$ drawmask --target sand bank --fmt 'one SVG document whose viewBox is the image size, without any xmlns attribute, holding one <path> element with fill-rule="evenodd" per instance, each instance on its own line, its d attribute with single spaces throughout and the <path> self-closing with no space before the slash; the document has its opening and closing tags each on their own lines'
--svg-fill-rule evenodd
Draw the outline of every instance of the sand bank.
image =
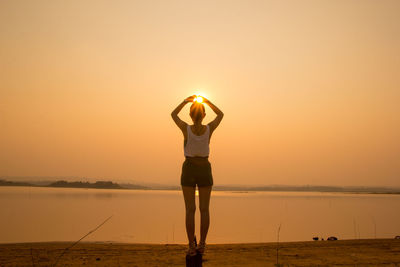
<svg viewBox="0 0 400 267">
<path fill-rule="evenodd" d="M 371 240 L 350 240 L 328 241 L 295 242 L 279 243 L 279 263 L 285 266 L 390 266 L 400 266 L 400 240 L 388 239 L 375 239 Z M 185 266 L 185 256 L 186 246 L 175 244 L 126 244 L 105 242 L 101 243 L 87 243 L 83 242 L 76 245 L 61 258 L 57 266 Z M 204 259 L 203 266 L 274 266 L 276 262 L 277 243 L 252 243 L 250 244 L 209 244 Z M 0 244 L 0 266 L 51 266 L 66 247 L 73 243 L 54 242 L 43 243 Z"/>
</svg>

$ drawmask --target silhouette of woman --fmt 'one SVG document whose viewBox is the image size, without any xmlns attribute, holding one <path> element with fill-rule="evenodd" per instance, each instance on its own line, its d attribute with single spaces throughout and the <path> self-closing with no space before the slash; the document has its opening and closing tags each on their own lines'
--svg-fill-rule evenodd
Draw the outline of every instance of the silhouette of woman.
<svg viewBox="0 0 400 267">
<path fill-rule="evenodd" d="M 185 219 L 187 236 L 189 243 L 188 255 L 193 256 L 198 252 L 202 254 L 204 253 L 209 224 L 209 204 L 213 181 L 210 162 L 208 161 L 209 151 L 209 146 L 211 135 L 220 123 L 224 115 L 222 111 L 213 104 L 207 99 L 203 97 L 203 102 L 209 106 L 217 115 L 215 119 L 207 125 L 203 125 L 202 122 L 206 114 L 204 105 L 196 100 L 196 96 L 189 96 L 182 103 L 177 106 L 171 114 L 174 121 L 181 130 L 184 137 L 184 154 L 186 158 L 182 167 L 181 180 L 181 184 L 185 203 L 186 213 Z M 198 186 L 201 223 L 200 224 L 200 241 L 196 249 L 194 240 L 195 224 L 195 193 L 196 185 Z M 190 109 L 190 115 L 194 125 L 189 125 L 178 117 L 178 114 L 188 102 L 192 102 Z"/>
</svg>

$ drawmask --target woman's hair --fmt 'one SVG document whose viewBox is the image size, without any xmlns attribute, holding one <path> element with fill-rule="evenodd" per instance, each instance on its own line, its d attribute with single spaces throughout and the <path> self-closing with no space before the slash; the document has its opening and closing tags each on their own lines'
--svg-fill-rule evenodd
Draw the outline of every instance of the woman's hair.
<svg viewBox="0 0 400 267">
<path fill-rule="evenodd" d="M 204 118 L 205 114 L 205 108 L 203 104 L 201 103 L 195 102 L 191 105 L 190 110 L 190 115 L 193 121 L 200 121 Z"/>
</svg>

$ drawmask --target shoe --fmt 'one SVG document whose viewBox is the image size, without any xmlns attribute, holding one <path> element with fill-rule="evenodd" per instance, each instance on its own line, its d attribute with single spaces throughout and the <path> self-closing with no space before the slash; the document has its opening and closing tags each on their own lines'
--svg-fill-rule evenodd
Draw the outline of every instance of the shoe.
<svg viewBox="0 0 400 267">
<path fill-rule="evenodd" d="M 190 244 L 189 242 L 189 247 L 187 251 L 187 255 L 191 256 L 191 257 L 196 255 L 197 253 L 196 246 L 195 242 L 191 242 Z"/>
<path fill-rule="evenodd" d="M 205 250 L 205 244 L 206 246 L 205 242 L 201 241 L 200 241 L 197 247 L 197 252 L 201 254 L 204 254 Z"/>
</svg>

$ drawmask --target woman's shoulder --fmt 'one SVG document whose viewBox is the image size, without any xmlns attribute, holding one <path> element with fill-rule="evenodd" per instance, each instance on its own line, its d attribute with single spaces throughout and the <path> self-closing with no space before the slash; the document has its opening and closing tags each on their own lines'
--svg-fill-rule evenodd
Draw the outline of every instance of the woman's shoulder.
<svg viewBox="0 0 400 267">
<path fill-rule="evenodd" d="M 196 127 L 195 129 L 194 124 L 190 125 L 188 125 L 188 132 L 192 133 L 193 135 L 200 136 L 204 135 L 207 131 L 209 131 L 210 128 L 208 124 L 203 125 L 202 123 L 202 127 L 200 131 L 196 130 Z"/>
</svg>

